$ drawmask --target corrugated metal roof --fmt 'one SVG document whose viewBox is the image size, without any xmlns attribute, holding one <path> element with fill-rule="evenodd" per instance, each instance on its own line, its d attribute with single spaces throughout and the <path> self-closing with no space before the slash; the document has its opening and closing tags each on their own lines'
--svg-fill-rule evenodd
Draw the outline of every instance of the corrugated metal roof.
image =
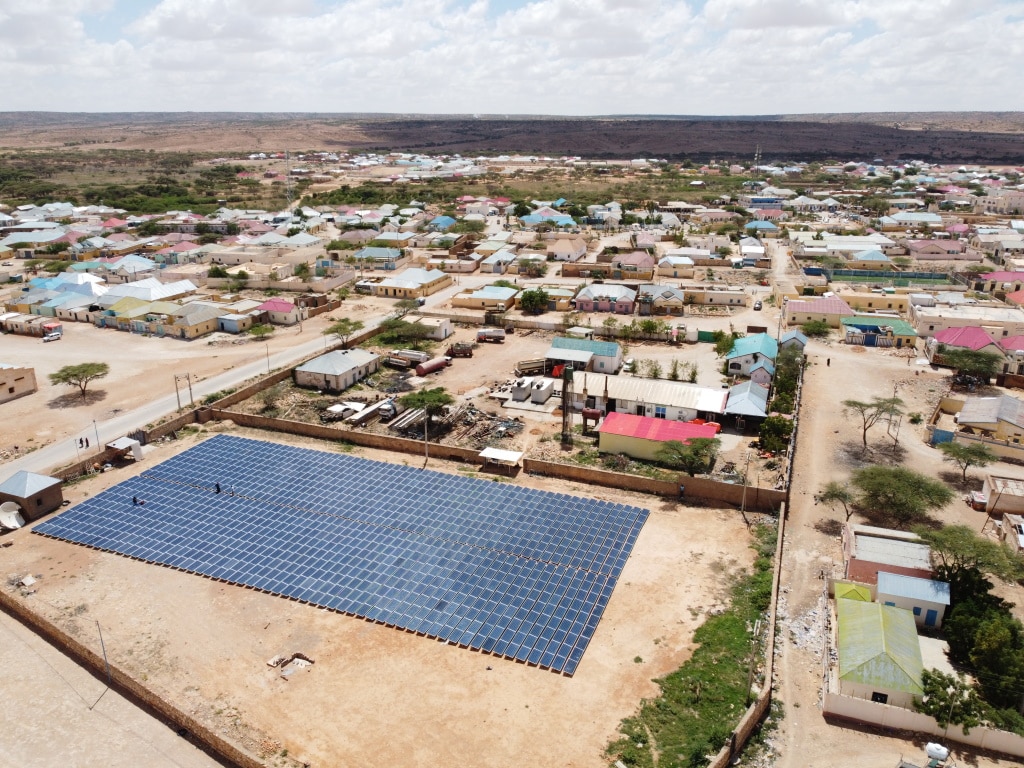
<svg viewBox="0 0 1024 768">
<path fill-rule="evenodd" d="M 60 485 L 62 480 L 24 470 L 20 470 L 0 484 L 0 493 L 8 494 L 20 498 L 26 498 L 56 485 Z"/>
<path fill-rule="evenodd" d="M 296 371 L 336 376 L 354 370 L 379 358 L 377 354 L 357 348 L 335 351 L 318 357 L 296 368 Z"/>
<path fill-rule="evenodd" d="M 845 599 L 836 601 L 839 666 L 840 681 L 863 684 L 882 691 L 889 690 L 919 695 L 923 694 L 922 681 L 923 663 L 913 614 L 907 610 L 877 603 Z"/>
<path fill-rule="evenodd" d="M 885 565 L 890 565 L 931 571 L 930 553 L 930 548 L 925 544 L 875 536 L 858 533 L 855 537 L 855 555 L 857 559 Z"/>
<path fill-rule="evenodd" d="M 950 604 L 950 591 L 949 584 L 939 581 L 919 578 L 880 571 L 878 574 L 877 589 L 880 600 L 883 594 L 948 605 Z"/>
<path fill-rule="evenodd" d="M 592 395 L 603 395 L 606 391 L 611 399 L 646 403 L 652 405 L 658 404 L 710 413 L 721 414 L 725 412 L 728 390 L 703 387 L 693 384 L 657 379 L 608 375 L 577 370 L 574 374 L 574 393 L 578 399 L 585 389 Z"/>
<path fill-rule="evenodd" d="M 836 581 L 834 587 L 835 595 L 836 599 L 848 599 L 857 600 L 863 602 L 872 602 L 871 591 L 868 587 L 848 582 L 844 582 Z"/>
<path fill-rule="evenodd" d="M 607 414 L 598 432 L 644 439 L 661 442 L 672 441 L 688 442 L 694 438 L 715 438 L 719 429 L 718 425 L 706 424 L 697 424 L 615 412 Z"/>
<path fill-rule="evenodd" d="M 615 357 L 619 354 L 620 348 L 618 344 L 614 342 L 564 337 L 556 337 L 552 340 L 551 347 L 554 349 L 566 349 L 590 352 L 596 356 L 609 357 Z"/>
</svg>

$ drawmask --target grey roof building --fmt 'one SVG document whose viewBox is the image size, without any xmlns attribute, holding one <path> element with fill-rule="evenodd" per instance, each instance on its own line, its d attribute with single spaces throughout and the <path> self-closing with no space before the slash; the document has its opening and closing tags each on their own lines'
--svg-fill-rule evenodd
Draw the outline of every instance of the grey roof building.
<svg viewBox="0 0 1024 768">
<path fill-rule="evenodd" d="M 62 483 L 60 479 L 23 470 L 20 470 L 0 484 L 0 502 L 11 501 L 19 505 L 26 520 L 35 520 L 60 507 L 63 502 Z"/>
<path fill-rule="evenodd" d="M 334 351 L 318 357 L 296 368 L 294 374 L 297 385 L 337 392 L 343 391 L 377 370 L 379 366 L 380 355 L 358 348 L 353 349 Z"/>
</svg>

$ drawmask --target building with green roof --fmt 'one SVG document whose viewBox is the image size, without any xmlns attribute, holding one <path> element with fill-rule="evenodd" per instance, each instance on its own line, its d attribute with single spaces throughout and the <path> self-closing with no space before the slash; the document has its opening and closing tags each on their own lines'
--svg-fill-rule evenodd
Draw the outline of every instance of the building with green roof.
<svg viewBox="0 0 1024 768">
<path fill-rule="evenodd" d="M 914 616 L 910 611 L 892 606 L 852 599 L 836 599 L 839 692 L 844 695 L 911 709 L 914 698 L 923 695 L 922 680 L 923 664 Z"/>
<path fill-rule="evenodd" d="M 897 317 L 874 315 L 854 315 L 841 318 L 840 322 L 847 343 L 862 344 L 869 346 L 889 347 L 894 346 L 898 348 L 916 346 L 918 335 L 911 324 Z"/>
<path fill-rule="evenodd" d="M 851 599 L 866 602 L 872 602 L 872 596 L 870 588 L 866 586 L 844 581 L 836 581 L 834 585 L 835 599 Z"/>
</svg>

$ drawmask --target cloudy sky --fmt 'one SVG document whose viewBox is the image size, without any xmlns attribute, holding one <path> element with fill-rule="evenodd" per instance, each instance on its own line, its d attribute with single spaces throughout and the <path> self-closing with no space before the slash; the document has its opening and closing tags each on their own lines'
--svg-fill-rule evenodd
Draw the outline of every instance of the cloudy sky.
<svg viewBox="0 0 1024 768">
<path fill-rule="evenodd" d="M 372 0 L 9 0 L 0 4 L 0 63 L 5 81 L 0 110 L 111 111 L 279 111 L 522 114 L 773 114 L 777 113 L 1021 109 L 1020 75 L 1024 72 L 1024 2 L 1016 0 Z"/>
</svg>

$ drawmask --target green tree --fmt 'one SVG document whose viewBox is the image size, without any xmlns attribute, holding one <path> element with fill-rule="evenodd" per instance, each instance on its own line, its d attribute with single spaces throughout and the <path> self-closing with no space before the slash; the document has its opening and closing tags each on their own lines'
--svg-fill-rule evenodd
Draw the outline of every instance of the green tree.
<svg viewBox="0 0 1024 768">
<path fill-rule="evenodd" d="M 973 466 L 982 468 L 998 460 L 998 456 L 986 445 L 982 443 L 975 443 L 965 444 L 957 442 L 948 442 L 938 445 L 939 449 L 943 454 L 943 461 L 957 465 L 962 471 L 962 480 L 966 483 L 966 474 L 968 469 Z"/>
<path fill-rule="evenodd" d="M 902 467 L 891 467 L 875 465 L 855 470 L 850 483 L 858 490 L 857 505 L 868 517 L 904 528 L 924 521 L 929 511 L 943 507 L 953 499 L 953 493 L 947 486 L 924 475 Z"/>
<path fill-rule="evenodd" d="M 602 322 L 602 327 L 608 337 L 614 337 L 615 331 L 619 324 L 617 319 L 613 316 L 607 316 Z"/>
<path fill-rule="evenodd" d="M 684 471 L 691 477 L 699 473 L 705 473 L 710 471 L 717 457 L 721 442 L 718 438 L 692 438 L 687 442 L 671 440 L 663 443 L 658 449 L 655 455 L 658 461 L 670 467 Z"/>
<path fill-rule="evenodd" d="M 523 291 L 520 297 L 520 305 L 522 310 L 525 314 L 538 315 L 548 311 L 549 294 L 541 288 L 535 288 Z"/>
<path fill-rule="evenodd" d="M 273 326 L 268 324 L 255 324 L 249 329 L 248 333 L 258 339 L 262 339 L 270 335 L 274 332 Z"/>
<path fill-rule="evenodd" d="M 975 377 L 987 382 L 1000 370 L 1000 358 L 995 354 L 967 349 L 946 347 L 941 354 L 942 362 L 955 370 L 957 375 Z"/>
<path fill-rule="evenodd" d="M 408 409 L 425 409 L 427 423 L 424 430 L 429 431 L 435 417 L 443 412 L 445 407 L 455 402 L 455 398 L 442 387 L 421 390 L 404 395 L 399 399 L 400 403 Z"/>
<path fill-rule="evenodd" d="M 774 453 L 781 453 L 786 450 L 793 430 L 793 421 L 785 416 L 773 415 L 766 418 L 761 424 L 759 432 L 759 445 L 762 450 Z"/>
<path fill-rule="evenodd" d="M 657 379 L 661 378 L 662 370 L 661 364 L 654 360 L 648 360 L 645 367 L 646 371 L 646 376 L 653 379 Z"/>
<path fill-rule="evenodd" d="M 863 447 L 867 449 L 867 433 L 878 421 L 900 414 L 900 408 L 903 404 L 902 400 L 896 397 L 875 397 L 869 401 L 862 401 L 851 399 L 843 401 L 844 409 L 848 414 L 857 416 L 861 421 Z"/>
<path fill-rule="evenodd" d="M 827 322 L 818 320 L 810 321 L 800 326 L 802 332 L 809 337 L 826 337 L 830 334 L 831 329 Z"/>
<path fill-rule="evenodd" d="M 395 304 L 392 313 L 395 318 L 401 318 L 413 311 L 417 310 L 420 305 L 418 299 L 412 298 L 398 300 Z"/>
<path fill-rule="evenodd" d="M 349 318 L 341 318 L 333 323 L 323 331 L 324 335 L 333 335 L 339 339 L 344 346 L 348 341 L 351 336 L 364 328 L 364 322 L 357 320 L 353 320 Z"/>
<path fill-rule="evenodd" d="M 92 362 L 66 366 L 48 376 L 52 384 L 59 385 L 68 385 L 77 386 L 80 390 L 82 397 L 85 398 L 88 385 L 93 381 L 107 376 L 109 372 L 109 364 Z"/>
<path fill-rule="evenodd" d="M 854 511 L 854 504 L 856 500 L 856 496 L 852 490 L 846 484 L 835 481 L 830 481 L 823 487 L 815 497 L 815 501 L 831 506 L 837 504 L 841 505 L 844 511 L 846 521 L 849 521 Z"/>
<path fill-rule="evenodd" d="M 408 346 L 416 347 L 426 339 L 431 330 L 423 324 L 410 322 L 397 318 L 388 318 L 379 324 L 379 332 L 374 338 L 374 342 L 384 346 Z"/>
<path fill-rule="evenodd" d="M 1024 563 L 1004 546 L 980 535 L 966 525 L 953 525 L 935 529 L 923 525 L 913 529 L 931 549 L 935 566 L 934 571 L 937 578 L 950 584 L 952 606 L 963 600 L 987 593 L 992 585 L 979 576 L 991 575 L 1008 581 L 1024 578 Z"/>
<path fill-rule="evenodd" d="M 673 358 L 668 370 L 667 377 L 670 381 L 679 381 L 681 376 L 681 367 L 678 359 Z"/>
<path fill-rule="evenodd" d="M 214 264 L 208 270 L 207 277 L 212 278 L 227 278 L 230 276 L 226 269 L 223 266 Z"/>
<path fill-rule="evenodd" d="M 975 687 L 963 678 L 947 674 L 935 669 L 927 669 L 922 672 L 923 697 L 914 699 L 914 706 L 916 710 L 932 717 L 940 727 L 945 728 L 951 724 L 961 726 L 965 734 L 969 733 L 970 729 L 981 724 L 986 708 Z"/>
<path fill-rule="evenodd" d="M 713 334 L 715 354 L 719 357 L 723 357 L 731 351 L 735 343 L 736 339 L 740 338 L 740 334 L 735 332 L 729 333 L 719 330 L 715 330 Z"/>
<path fill-rule="evenodd" d="M 518 218 L 530 215 L 533 209 L 526 203 L 521 201 L 516 203 L 513 209 L 513 215 Z"/>
<path fill-rule="evenodd" d="M 310 266 L 307 262 L 303 262 L 296 265 L 293 270 L 294 275 L 300 279 L 305 280 L 309 278 L 311 274 L 311 270 Z"/>
</svg>

